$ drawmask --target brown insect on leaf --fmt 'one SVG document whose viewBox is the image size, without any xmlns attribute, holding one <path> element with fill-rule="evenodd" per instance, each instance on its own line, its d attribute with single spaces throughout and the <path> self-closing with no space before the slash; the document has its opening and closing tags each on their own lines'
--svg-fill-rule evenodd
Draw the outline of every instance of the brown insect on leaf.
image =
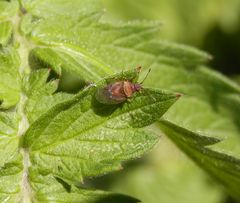
<svg viewBox="0 0 240 203">
<path fill-rule="evenodd" d="M 123 102 L 129 99 L 133 96 L 134 93 L 138 92 L 142 89 L 142 85 L 141 85 L 147 77 L 150 71 L 150 68 L 149 70 L 142 82 L 138 83 L 132 83 L 132 81 L 130 80 L 124 80 L 118 81 L 111 83 L 104 87 L 97 90 L 95 96 L 98 102 L 105 104 L 118 104 Z M 140 72 L 141 68 L 142 67 L 138 67 L 137 70 L 138 74 Z"/>
</svg>

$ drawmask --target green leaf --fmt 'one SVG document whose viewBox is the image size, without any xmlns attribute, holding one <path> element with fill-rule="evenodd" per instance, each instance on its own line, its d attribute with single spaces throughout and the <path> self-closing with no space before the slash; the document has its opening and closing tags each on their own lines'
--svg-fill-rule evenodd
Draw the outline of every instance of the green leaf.
<svg viewBox="0 0 240 203">
<path fill-rule="evenodd" d="M 155 37 L 159 28 L 157 23 L 134 22 L 127 24 L 111 24 L 103 22 L 94 1 L 36 0 L 37 1 L 22 0 L 19 7 L 17 1 L 1 1 L 0 6 L 5 5 L 0 14 L 1 19 L 8 20 L 12 15 L 16 14 L 11 20 L 14 24 L 14 47 L 2 47 L 0 54 L 0 98 L 3 102 L 2 107 L 7 108 L 17 105 L 11 116 L 7 110 L 1 119 L 2 124 L 7 126 L 3 133 L 7 134 L 10 124 L 6 119 L 16 122 L 12 135 L 14 140 L 11 149 L 5 151 L 6 158 L 1 158 L 2 164 L 0 179 L 2 183 L 17 181 L 11 188 L 11 194 L 6 187 L 1 189 L 4 202 L 8 199 L 26 202 L 45 202 L 58 201 L 57 194 L 62 194 L 67 202 L 80 198 L 85 202 L 92 202 L 104 196 L 112 196 L 113 200 L 125 198 L 101 192 L 87 191 L 79 187 L 80 183 L 84 178 L 101 175 L 111 171 L 120 169 L 122 161 L 136 158 L 151 149 L 158 140 L 158 136 L 152 132 L 141 129 L 158 120 L 177 99 L 177 94 L 172 94 L 155 89 L 146 88 L 135 94 L 131 101 L 127 101 L 118 105 L 105 105 L 98 102 L 95 96 L 97 89 L 105 86 L 111 82 L 129 79 L 138 75 L 135 71 L 126 72 L 107 78 L 93 86 L 89 86 L 75 96 L 61 93 L 55 93 L 57 89 L 57 80 L 48 80 L 49 74 L 47 70 L 39 70 L 31 72 L 30 67 L 38 69 L 44 67 L 52 69 L 60 75 L 63 69 L 86 81 L 95 81 L 120 69 L 139 66 L 152 67 L 154 71 L 149 78 L 151 86 L 160 87 L 185 93 L 200 101 L 200 105 L 207 106 L 209 126 L 220 126 L 214 122 L 220 117 L 226 119 L 221 120 L 227 128 L 223 130 L 231 130 L 230 139 L 215 145 L 222 149 L 229 149 L 236 144 L 238 130 L 239 100 L 239 87 L 224 77 L 214 72 L 199 66 L 209 60 L 209 55 L 192 48 L 175 44 L 160 40 Z M 180 127 L 189 115 L 198 115 L 206 109 L 191 110 L 191 101 L 187 100 L 186 105 L 189 109 L 184 113 L 179 114 L 179 119 L 174 118 L 174 114 L 169 111 L 165 117 L 178 122 L 176 126 Z M 189 145 L 193 140 L 203 146 L 207 144 L 213 144 L 219 140 L 217 135 L 213 134 L 209 139 L 205 134 L 206 139 L 189 136 Z M 186 128 L 193 131 L 198 129 L 198 122 L 194 122 Z M 205 130 L 207 134 L 210 128 L 204 123 L 199 122 Z M 9 36 L 4 30 L 5 44 L 9 41 Z M 19 9 L 19 15 L 14 7 L 15 3 Z M 2 143 L 6 149 L 8 139 Z M 229 151 L 234 151 L 234 155 L 238 154 L 237 148 Z M 229 180 L 225 179 L 223 184 L 227 185 Z M 174 107 L 173 113 L 180 107 Z M 225 147 L 220 145 L 229 142 Z M 237 191 L 231 191 L 232 195 Z M 213 108 L 215 103 L 217 108 Z"/>
<path fill-rule="evenodd" d="M 167 66 L 156 66 L 151 67 L 154 74 L 150 75 L 146 82 L 151 86 L 160 87 L 164 89 L 169 89 L 183 93 L 184 95 L 177 104 L 172 107 L 164 116 L 164 118 L 180 128 L 182 127 L 188 131 L 204 136 L 206 136 L 200 139 L 196 136 L 192 138 L 190 136 L 184 140 L 186 143 L 195 141 L 199 145 L 210 140 L 222 140 L 216 144 L 210 143 L 212 150 L 223 153 L 223 156 L 229 156 L 233 159 L 239 159 L 239 155 L 240 151 L 238 146 L 240 142 L 239 131 L 240 124 L 239 119 L 240 107 L 240 96 L 239 98 L 240 89 L 237 84 L 215 71 L 199 66 L 192 70 L 179 66 L 174 67 L 166 65 Z M 230 193 L 238 197 L 239 195 L 234 188 L 229 186 L 233 180 L 223 175 L 220 180 L 226 186 Z M 219 167 L 219 171 L 215 170 L 211 171 L 211 175 L 219 181 L 218 174 L 221 174 L 223 169 Z M 194 158 L 201 167 L 205 168 L 206 162 L 202 162 L 202 157 L 198 156 Z M 213 153 L 209 153 L 206 151 L 205 155 L 210 159 L 214 160 L 214 157 L 211 157 Z M 191 152 L 186 150 L 187 146 L 181 148 L 191 157 Z M 179 136 L 171 139 L 175 142 L 178 143 Z M 236 181 L 238 180 L 238 175 L 234 173 Z M 239 167 L 239 163 L 237 161 L 235 167 Z M 230 172 L 235 169 L 231 168 Z M 162 125 L 160 127 L 162 130 Z"/>
<path fill-rule="evenodd" d="M 198 133 L 195 133 L 184 128 L 180 127 L 169 121 L 165 120 L 161 120 L 160 123 L 161 128 L 172 140 L 194 160 L 203 168 L 224 185 L 227 190 L 236 198 L 240 200 L 239 186 L 240 184 L 240 169 L 239 167 L 240 163 L 240 159 L 235 158 L 226 154 L 212 150 L 206 146 L 219 142 L 220 140 L 202 135 Z"/>
<path fill-rule="evenodd" d="M 58 80 L 52 80 L 48 82 L 47 81 L 49 74 L 50 70 L 42 69 L 38 69 L 40 70 L 33 71 L 27 79 L 26 77 L 25 86 L 25 94 L 28 98 L 25 106 L 25 111 L 28 118 L 29 123 L 32 123 L 43 114 L 45 113 L 51 108 L 57 104 L 69 99 L 73 96 L 70 94 L 59 92 L 54 94 L 54 93 L 57 89 L 58 84 Z"/>
<path fill-rule="evenodd" d="M 60 180 L 50 175 L 49 176 L 45 176 L 38 174 L 36 177 L 33 171 L 29 174 L 25 174 L 31 181 L 31 188 L 27 188 L 28 190 L 26 194 L 22 192 L 22 188 L 27 186 L 28 182 L 23 182 L 23 169 L 21 156 L 16 156 L 15 159 L 7 163 L 1 168 L 0 173 L 0 181 L 5 184 L 1 184 L 0 189 L 0 202 L 24 202 L 28 201 L 35 202 L 63 202 L 96 203 L 101 203 L 105 202 L 114 203 L 122 202 L 133 203 L 139 202 L 139 201 L 131 197 L 114 193 L 100 191 L 94 190 L 93 191 L 79 188 L 75 186 L 71 186 Z M 18 184 L 21 183 L 22 185 Z"/>
<path fill-rule="evenodd" d="M 147 79 L 146 82 L 149 86 L 160 88 L 168 89 L 186 94 L 177 104 L 173 106 L 164 117 L 179 126 L 181 126 L 191 131 L 203 133 L 207 137 L 224 140 L 216 145 L 211 146 L 216 150 L 221 151 L 239 158 L 239 130 L 240 122 L 239 118 L 240 108 L 239 110 L 240 102 L 239 94 L 240 92 L 240 87 L 227 78 L 216 72 L 200 66 L 202 62 L 193 60 L 193 56 L 186 59 L 188 63 L 184 63 L 183 59 L 186 57 L 185 53 L 182 55 L 171 55 L 172 57 L 165 57 L 160 48 L 155 51 L 161 55 L 151 63 L 152 72 Z M 151 54 L 155 50 L 153 44 L 148 50 Z M 139 59 L 139 64 L 145 61 L 146 55 L 143 59 Z M 201 159 L 197 160 L 201 165 Z"/>
<path fill-rule="evenodd" d="M 60 14 L 53 15 L 46 17 L 40 17 L 38 21 L 30 23 L 28 27 L 32 27 L 29 37 L 38 47 L 31 51 L 31 61 L 30 65 L 33 66 L 40 64 L 54 69 L 59 74 L 61 74 L 61 67 L 85 80 L 96 81 L 107 74 L 124 69 L 128 67 L 135 67 L 140 65 L 147 67 L 155 63 L 162 64 L 183 65 L 189 67 L 205 62 L 209 59 L 208 55 L 195 49 L 178 45 L 160 40 L 154 39 L 159 29 L 159 23 L 154 23 L 134 22 L 126 24 L 109 24 L 101 21 L 101 15 L 97 12 L 87 13 L 76 16 L 64 16 Z M 34 11 L 29 10 L 29 15 Z"/>
<path fill-rule="evenodd" d="M 92 55 L 93 47 L 87 47 L 78 45 L 60 46 L 44 45 L 34 35 L 42 25 L 43 20 L 48 27 L 47 19 L 57 27 L 51 29 L 50 34 L 58 30 L 57 26 L 61 26 L 58 22 L 63 19 L 62 25 L 80 22 L 82 28 L 93 25 L 93 29 L 82 34 L 87 37 L 94 29 L 98 32 L 96 36 L 100 37 L 102 31 L 109 26 L 110 32 L 100 39 L 99 44 L 116 32 L 116 36 L 125 34 L 118 31 L 118 27 L 103 24 L 98 31 L 98 20 L 100 16 L 95 10 L 96 6 L 89 1 L 77 1 L 73 4 L 66 1 L 19 1 L 21 5 L 19 6 L 20 12 L 11 20 L 14 22 L 13 47 L 2 47 L 0 60 L 2 70 L 0 91 L 3 102 L 2 107 L 7 108 L 17 105 L 16 109 L 12 109 L 3 113 L 1 118 L 3 155 L 1 159 L 0 180 L 4 185 L 0 191 L 2 201 L 19 202 L 50 202 L 55 201 L 76 202 L 137 202 L 137 200 L 126 196 L 99 191 L 90 191 L 80 187 L 80 183 L 84 178 L 101 175 L 111 171 L 121 169 L 121 162 L 138 157 L 152 148 L 158 140 L 158 136 L 152 132 L 141 129 L 151 124 L 161 117 L 176 100 L 178 95 L 147 88 L 136 94 L 132 100 L 121 104 L 112 106 L 100 104 L 95 97 L 96 90 L 116 80 L 137 78 L 138 74 L 135 70 L 112 76 L 100 82 L 96 86 L 87 88 L 75 96 L 63 93 L 55 93 L 57 89 L 57 80 L 49 80 L 49 70 L 30 70 L 29 66 L 38 69 L 46 66 L 53 69 L 60 74 L 62 68 L 78 75 L 87 80 L 97 80 L 105 75 L 113 72 L 102 58 Z M 145 30 L 149 25 L 136 24 L 133 29 L 129 26 L 122 26 L 130 34 L 135 29 Z M 10 39 L 10 29 L 2 29 L 2 38 L 6 46 Z M 82 4 L 86 5 L 74 13 L 73 9 Z M 91 45 L 90 41 L 93 36 L 89 36 L 85 43 Z M 7 78 L 5 72 L 12 77 Z M 10 119 L 15 125 L 13 129 Z M 88 4 L 89 10 L 84 11 Z M 13 13 L 9 12 L 8 19 Z M 11 132 L 10 136 L 3 137 Z M 95 70 L 100 67 L 99 71 Z"/>
<path fill-rule="evenodd" d="M 216 203 L 223 202 L 224 194 L 221 187 L 208 177 L 206 175 L 199 167 L 184 155 L 167 137 L 163 135 L 159 144 L 152 152 L 142 159 L 128 165 L 123 172 L 115 174 L 109 174 L 108 176 L 97 179 L 100 184 L 105 183 L 107 189 L 112 191 L 119 192 L 123 194 L 130 194 L 142 200 L 142 202 L 149 203 L 157 203 L 161 202 L 174 203 L 176 202 L 181 203 L 193 203 L 191 202 L 200 203 Z M 155 125 L 153 130 L 161 133 Z M 193 194 L 195 195 L 188 195 Z"/>
<path fill-rule="evenodd" d="M 8 162 L 12 159 L 18 154 L 18 145 L 19 139 L 17 136 L 18 129 L 18 125 L 19 119 L 16 113 L 8 112 L 10 113 L 0 112 L 0 155 L 1 153 L 0 160 L 0 167 L 4 166 L 4 164 Z"/>
<path fill-rule="evenodd" d="M 25 78 L 23 88 L 25 97 L 29 99 L 25 102 L 26 114 L 30 119 L 30 126 L 23 137 L 19 137 L 24 123 L 17 121 L 16 114 L 7 112 L 1 114 L 0 121 L 3 152 L 4 156 L 1 160 L 0 181 L 5 184 L 0 190 L 0 197 L 1 201 L 24 202 L 50 202 L 54 201 L 73 202 L 87 202 L 92 203 L 99 202 L 138 202 L 138 200 L 122 195 L 107 192 L 86 190 L 80 187 L 80 182 L 87 177 L 101 175 L 111 171 L 121 169 L 121 162 L 138 157 L 152 148 L 158 140 L 158 136 L 150 131 L 142 130 L 143 127 L 149 125 L 161 117 L 177 99 L 178 95 L 151 89 L 145 89 L 141 92 L 136 94 L 132 100 L 119 105 L 104 105 L 95 100 L 95 93 L 97 89 L 102 87 L 113 81 L 127 79 L 137 78 L 139 73 L 135 70 L 120 73 L 107 78 L 101 81 L 95 86 L 88 87 L 75 96 L 60 97 L 55 101 L 51 100 L 51 95 L 56 89 L 56 81 L 46 82 L 50 71 L 41 69 L 32 72 L 29 76 Z M 31 106 L 40 105 L 36 110 Z M 21 138 L 21 142 L 19 146 L 19 138 Z M 50 105 L 46 106 L 48 100 Z M 35 111 L 30 111 L 31 107 Z"/>
<path fill-rule="evenodd" d="M 158 90 L 145 89 L 135 97 L 132 101 L 117 105 L 104 105 L 95 100 L 95 95 L 96 89 L 106 85 L 111 80 L 124 77 L 133 78 L 129 76 L 138 74 L 134 71 L 128 72 L 122 76 L 122 73 L 106 79 L 98 83 L 97 87 L 89 87 L 84 90 L 74 97 L 51 108 L 31 125 L 23 138 L 23 147 L 29 150 L 31 164 L 33 168 L 41 173 L 52 174 L 71 183 L 81 180 L 85 177 L 100 175 L 121 168 L 120 162 L 124 160 L 132 159 L 140 156 L 154 146 L 158 140 L 158 136 L 150 132 L 145 131 L 141 128 L 151 124 L 164 114 L 169 107 L 176 101 L 178 95 L 165 93 Z"/>
<path fill-rule="evenodd" d="M 4 108 L 8 108 L 11 106 L 16 105 L 19 100 L 20 92 L 20 80 L 18 71 L 18 67 L 20 63 L 18 54 L 15 49 L 8 47 L 10 48 L 1 48 L 0 51 L 0 82 L 1 80 L 0 87 L 0 99 L 2 102 L 1 107 Z"/>
<path fill-rule="evenodd" d="M 165 115 L 165 118 L 173 122 L 178 125 L 193 131 L 200 132 L 210 137 L 215 137 L 224 140 L 219 146 L 219 149 L 224 150 L 228 153 L 239 157 L 239 149 L 237 146 L 239 142 L 239 131 L 240 121 L 239 116 L 240 110 L 239 105 L 240 107 L 240 87 L 235 83 L 217 72 L 207 69 L 204 67 L 198 67 L 191 71 L 180 67 L 176 68 L 167 66 L 158 67 L 156 66 L 151 69 L 155 74 L 150 75 L 146 82 L 152 86 L 161 87 L 165 89 L 169 89 L 183 93 L 186 95 Z"/>
<path fill-rule="evenodd" d="M 31 170 L 31 185 L 35 192 L 34 193 L 33 201 L 42 202 L 62 202 L 66 203 L 70 202 L 89 203 L 102 203 L 106 202 L 113 203 L 119 203 L 123 202 L 130 203 L 134 203 L 139 202 L 138 200 L 125 195 L 116 194 L 109 192 L 105 192 L 97 190 L 87 190 L 83 188 L 79 188 L 75 186 L 71 186 L 66 183 L 60 179 L 49 176 L 43 176 L 38 174 L 37 177 Z"/>
<path fill-rule="evenodd" d="M 10 21 L 6 21 L 4 22 L 0 22 L 0 45 L 5 46 L 9 41 L 11 37 L 12 33 L 12 29 L 13 29 L 12 25 Z"/>
<path fill-rule="evenodd" d="M 82 13 L 87 13 L 91 12 L 98 11 L 102 8 L 100 3 L 96 0 L 80 0 L 82 1 L 76 0 L 67 1 L 65 0 L 37 0 L 33 1 L 29 0 L 20 0 L 23 8 L 25 8 L 27 12 L 32 14 L 34 16 L 42 18 L 48 18 L 51 16 L 57 15 L 68 16 L 78 16 L 84 14 Z"/>
<path fill-rule="evenodd" d="M 22 178 L 22 172 L 23 168 L 22 163 L 22 158 L 20 154 L 16 155 L 7 160 L 9 162 L 7 162 L 2 166 L 1 164 L 0 173 L 0 180 L 2 184 L 0 186 L 0 201 L 3 202 L 19 202 L 20 199 L 19 194 L 20 190 L 21 192 L 21 185 L 20 185 Z"/>
<path fill-rule="evenodd" d="M 18 2 L 19 1 L 13 1 L 1 0 L 0 3 L 0 21 L 3 20 L 5 20 L 11 17 L 12 17 L 17 14 L 19 5 Z"/>
</svg>

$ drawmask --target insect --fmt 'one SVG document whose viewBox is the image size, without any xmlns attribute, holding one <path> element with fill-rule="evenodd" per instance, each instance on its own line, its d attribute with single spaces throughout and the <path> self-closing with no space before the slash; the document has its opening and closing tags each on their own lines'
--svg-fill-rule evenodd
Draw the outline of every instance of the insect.
<svg viewBox="0 0 240 203">
<path fill-rule="evenodd" d="M 130 80 L 123 80 L 114 82 L 109 84 L 103 88 L 98 89 L 96 92 L 95 97 L 98 101 L 99 102 L 105 104 L 118 104 L 123 102 L 131 98 L 135 92 L 139 92 L 142 88 L 141 84 L 142 84 L 147 77 L 150 71 L 150 68 L 149 70 L 142 82 L 138 83 L 132 83 L 132 81 Z M 138 67 L 137 70 L 139 73 L 142 67 Z"/>
</svg>

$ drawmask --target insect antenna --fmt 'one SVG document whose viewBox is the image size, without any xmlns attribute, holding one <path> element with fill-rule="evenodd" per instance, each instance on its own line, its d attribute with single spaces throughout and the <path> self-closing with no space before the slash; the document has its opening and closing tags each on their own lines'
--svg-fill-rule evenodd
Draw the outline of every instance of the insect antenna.
<svg viewBox="0 0 240 203">
<path fill-rule="evenodd" d="M 151 71 L 151 69 L 150 67 L 147 73 L 144 78 L 139 84 L 142 84 L 148 76 Z"/>
</svg>

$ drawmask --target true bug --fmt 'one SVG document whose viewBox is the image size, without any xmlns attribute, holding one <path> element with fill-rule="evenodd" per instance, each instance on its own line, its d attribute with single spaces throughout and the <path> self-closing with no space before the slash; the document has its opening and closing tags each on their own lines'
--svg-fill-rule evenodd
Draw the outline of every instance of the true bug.
<svg viewBox="0 0 240 203">
<path fill-rule="evenodd" d="M 135 92 L 139 92 L 142 88 L 141 84 L 142 84 L 147 77 L 150 71 L 150 68 L 148 72 L 146 75 L 142 81 L 143 82 L 137 83 L 132 83 L 132 81 L 130 80 L 124 80 L 118 81 L 111 83 L 104 87 L 97 90 L 95 96 L 98 102 L 105 104 L 118 104 L 123 102 L 131 98 Z M 142 67 L 138 67 L 137 70 L 139 73 Z"/>
</svg>

